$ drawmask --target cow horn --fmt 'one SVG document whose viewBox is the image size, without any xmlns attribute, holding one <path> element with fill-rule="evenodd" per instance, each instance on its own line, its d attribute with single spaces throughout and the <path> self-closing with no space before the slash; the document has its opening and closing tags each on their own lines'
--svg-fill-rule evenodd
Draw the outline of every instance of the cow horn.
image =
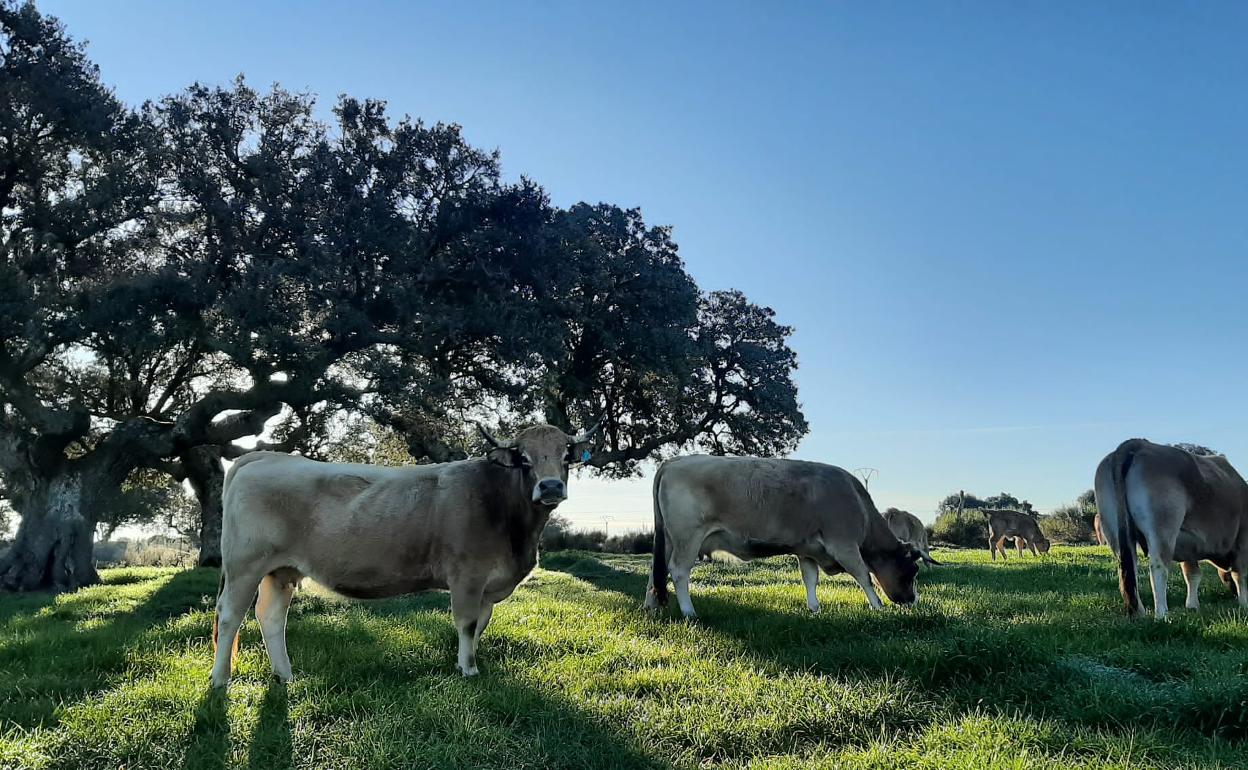
<svg viewBox="0 0 1248 770">
<path fill-rule="evenodd" d="M 580 433 L 572 439 L 572 443 L 579 443 L 588 442 L 600 429 L 604 420 L 601 418 L 590 428 Z"/>
<path fill-rule="evenodd" d="M 478 422 L 475 422 L 476 427 L 483 438 L 491 445 L 495 448 L 502 449 L 510 448 L 513 444 L 509 443 L 505 444 L 501 442 L 488 432 L 482 424 Z"/>
</svg>

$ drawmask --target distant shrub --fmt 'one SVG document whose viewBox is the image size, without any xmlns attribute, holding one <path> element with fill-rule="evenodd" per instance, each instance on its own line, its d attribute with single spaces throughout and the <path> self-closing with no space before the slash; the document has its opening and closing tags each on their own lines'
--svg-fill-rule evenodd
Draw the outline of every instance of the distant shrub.
<svg viewBox="0 0 1248 770">
<path fill-rule="evenodd" d="M 1077 503 L 1058 507 L 1050 514 L 1039 518 L 1041 529 L 1050 540 L 1067 543 L 1095 543 L 1094 526 L 1095 509 Z"/>
<path fill-rule="evenodd" d="M 564 520 L 553 520 L 542 533 L 541 546 L 543 551 L 552 552 L 567 550 L 575 550 L 630 554 L 643 554 L 652 552 L 653 535 L 649 532 L 632 532 L 608 537 L 604 531 L 572 531 Z"/>
<path fill-rule="evenodd" d="M 963 546 L 980 546 L 986 544 L 987 532 L 986 520 L 982 513 L 973 508 L 960 512 L 956 510 L 943 512 L 937 517 L 930 530 L 931 539 L 938 542 Z"/>
<path fill-rule="evenodd" d="M 653 552 L 653 533 L 648 531 L 638 531 L 610 537 L 604 544 L 604 550 L 608 552 L 628 554 L 645 554 Z"/>
<path fill-rule="evenodd" d="M 196 552 L 176 547 L 165 537 L 156 537 L 151 539 L 138 541 L 124 540 L 97 542 L 94 546 L 94 556 L 98 566 L 161 567 L 193 567 L 196 562 Z"/>
</svg>

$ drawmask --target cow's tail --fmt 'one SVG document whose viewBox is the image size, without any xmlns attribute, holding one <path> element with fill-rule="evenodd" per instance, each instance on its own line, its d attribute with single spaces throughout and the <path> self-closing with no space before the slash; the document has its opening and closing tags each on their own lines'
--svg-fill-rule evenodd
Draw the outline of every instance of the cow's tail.
<svg viewBox="0 0 1248 770">
<path fill-rule="evenodd" d="M 1131 442 L 1125 442 L 1112 454 L 1111 467 L 1111 481 L 1114 496 L 1119 513 L 1117 532 L 1117 546 L 1119 562 L 1120 591 L 1122 595 L 1129 615 L 1139 614 L 1138 583 L 1136 548 L 1132 517 L 1129 507 L 1126 491 L 1126 477 L 1135 456 L 1137 445 Z"/>
<path fill-rule="evenodd" d="M 661 464 L 656 472 L 653 484 L 653 501 L 654 523 L 653 550 L 651 580 L 651 586 L 653 602 L 657 606 L 666 606 L 668 599 L 668 567 L 666 555 L 666 537 L 665 526 L 660 501 L 660 485 L 663 473 L 663 468 Z"/>
</svg>

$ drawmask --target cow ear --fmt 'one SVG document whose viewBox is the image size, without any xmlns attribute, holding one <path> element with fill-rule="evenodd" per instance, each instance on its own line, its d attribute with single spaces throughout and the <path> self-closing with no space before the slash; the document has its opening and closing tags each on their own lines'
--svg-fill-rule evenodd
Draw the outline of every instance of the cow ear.
<svg viewBox="0 0 1248 770">
<path fill-rule="evenodd" d="M 492 449 L 488 452 L 486 456 L 492 463 L 510 468 L 523 468 L 529 465 L 524 456 L 520 451 L 514 448 L 505 446 Z"/>
</svg>

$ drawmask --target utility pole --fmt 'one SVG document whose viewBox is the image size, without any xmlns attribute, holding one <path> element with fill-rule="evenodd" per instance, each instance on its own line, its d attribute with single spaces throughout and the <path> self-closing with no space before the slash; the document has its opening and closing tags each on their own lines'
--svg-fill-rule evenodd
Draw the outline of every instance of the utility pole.
<svg viewBox="0 0 1248 770">
<path fill-rule="evenodd" d="M 868 467 L 855 469 L 854 473 L 859 476 L 862 481 L 865 489 L 866 487 L 869 491 L 869 482 L 873 476 L 878 476 L 879 471 L 877 469 Z"/>
</svg>

